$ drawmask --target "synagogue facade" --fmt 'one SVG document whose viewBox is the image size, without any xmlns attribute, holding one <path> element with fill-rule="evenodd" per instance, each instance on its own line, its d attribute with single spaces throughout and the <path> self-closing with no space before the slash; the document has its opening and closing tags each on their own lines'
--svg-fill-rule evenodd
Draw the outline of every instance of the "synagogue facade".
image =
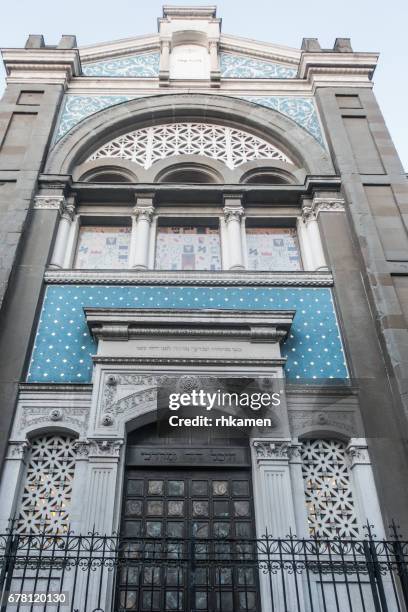
<svg viewBox="0 0 408 612">
<path fill-rule="evenodd" d="M 69 591 L 74 610 L 283 611 L 404 610 L 404 589 L 392 573 L 382 578 L 367 571 L 367 548 L 347 544 L 347 558 L 355 564 L 339 578 L 333 576 L 330 542 L 362 542 L 367 535 L 388 540 L 393 519 L 408 537 L 407 443 L 408 291 L 407 180 L 372 90 L 378 53 L 353 51 L 349 39 L 337 38 L 332 49 L 323 49 L 316 38 L 304 38 L 299 49 L 224 34 L 215 7 L 165 7 L 156 33 L 78 48 L 75 36 L 63 36 L 57 46 L 47 45 L 41 35 L 30 35 L 24 48 L 2 50 L 8 85 L 0 105 L 0 329 L 1 431 L 0 532 L 13 534 L 21 563 L 14 566 L 4 590 Z M 205 386 L 207 390 L 234 389 L 280 394 L 280 404 L 269 409 L 270 427 L 214 434 L 204 429 L 199 436 L 157 430 L 160 389 L 169 386 L 181 395 Z M 319 565 L 319 549 L 308 549 L 316 565 L 308 566 L 306 548 L 297 549 L 308 571 L 284 573 L 295 554 L 290 537 L 299 542 L 322 540 L 330 558 L 325 573 Z M 234 407 L 216 407 L 220 422 L 234 423 Z M 32 549 L 53 562 L 33 568 Z M 72 550 L 88 569 L 96 558 L 95 572 L 82 572 Z"/>
</svg>

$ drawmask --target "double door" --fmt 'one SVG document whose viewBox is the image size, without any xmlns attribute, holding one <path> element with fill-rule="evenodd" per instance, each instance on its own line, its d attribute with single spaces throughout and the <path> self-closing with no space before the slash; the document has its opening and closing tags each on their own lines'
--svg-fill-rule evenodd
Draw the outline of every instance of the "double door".
<svg viewBox="0 0 408 612">
<path fill-rule="evenodd" d="M 142 612 L 167 612 L 171 611 L 194 612 L 259 612 L 258 575 L 251 479 L 249 469 L 136 469 L 130 468 L 126 471 L 121 531 L 123 538 L 123 561 L 118 573 L 118 609 Z"/>
</svg>

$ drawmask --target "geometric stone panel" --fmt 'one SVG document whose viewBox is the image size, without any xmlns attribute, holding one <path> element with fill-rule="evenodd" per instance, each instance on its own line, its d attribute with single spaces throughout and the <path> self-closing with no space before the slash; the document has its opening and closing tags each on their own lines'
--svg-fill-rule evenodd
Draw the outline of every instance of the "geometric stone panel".
<svg viewBox="0 0 408 612">
<path fill-rule="evenodd" d="M 342 441 L 317 439 L 319 440 L 306 440 L 302 442 L 302 468 L 304 483 L 310 535 L 320 538 L 358 538 L 359 534 L 350 478 L 349 464 L 346 452 L 346 446 Z"/>
<path fill-rule="evenodd" d="M 75 439 L 65 435 L 45 435 L 32 440 L 27 460 L 27 466 L 21 502 L 20 503 L 17 529 L 21 533 L 66 533 L 69 522 L 69 510 L 75 466 Z"/>
<path fill-rule="evenodd" d="M 96 352 L 96 346 L 90 335 L 83 312 L 83 307 L 194 309 L 285 310 L 295 308 L 296 312 L 290 333 L 282 346 L 282 355 L 288 359 L 285 368 L 286 377 L 294 382 L 304 379 L 314 380 L 331 379 L 348 379 L 348 373 L 330 288 L 276 287 L 224 287 L 85 285 L 49 285 L 46 291 L 34 346 L 28 377 L 28 382 L 90 382 L 92 374 L 92 357 Z"/>
<path fill-rule="evenodd" d="M 224 162 L 227 167 L 232 169 L 248 161 L 261 159 L 268 160 L 277 160 L 292 164 L 290 159 L 281 151 L 273 145 L 262 139 L 247 132 L 226 126 L 213 124 L 195 123 L 172 123 L 142 128 L 117 137 L 101 147 L 89 157 L 87 161 L 110 158 L 129 160 L 147 169 L 156 161 L 170 157 L 181 155 L 200 155 Z"/>
</svg>

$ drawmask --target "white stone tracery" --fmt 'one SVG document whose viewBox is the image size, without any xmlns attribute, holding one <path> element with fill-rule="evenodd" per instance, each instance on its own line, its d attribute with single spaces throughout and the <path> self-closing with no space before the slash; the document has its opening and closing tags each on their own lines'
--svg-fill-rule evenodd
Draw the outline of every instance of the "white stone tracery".
<svg viewBox="0 0 408 612">
<path fill-rule="evenodd" d="M 311 535 L 324 538 L 331 538 L 335 537 L 350 538 L 359 537 L 357 518 L 353 496 L 346 445 L 340 441 L 332 440 L 307 440 L 302 443 L 302 469 L 308 515 L 309 531 Z"/>
<path fill-rule="evenodd" d="M 63 533 L 67 531 L 69 523 L 69 510 L 75 466 L 75 438 L 64 435 L 47 435 L 33 439 L 29 451 L 27 459 L 27 471 L 25 477 L 18 518 L 18 531 L 22 533 Z"/>
<path fill-rule="evenodd" d="M 262 139 L 247 132 L 222 125 L 186 122 L 158 125 L 139 129 L 115 138 L 101 147 L 89 157 L 87 161 L 108 158 L 117 158 L 129 160 L 147 169 L 151 167 L 154 162 L 168 157 L 180 155 L 200 155 L 219 160 L 225 163 L 228 168 L 232 169 L 246 162 L 261 159 L 282 161 L 288 163 L 292 163 L 290 159 L 280 150 L 273 145 Z"/>
</svg>

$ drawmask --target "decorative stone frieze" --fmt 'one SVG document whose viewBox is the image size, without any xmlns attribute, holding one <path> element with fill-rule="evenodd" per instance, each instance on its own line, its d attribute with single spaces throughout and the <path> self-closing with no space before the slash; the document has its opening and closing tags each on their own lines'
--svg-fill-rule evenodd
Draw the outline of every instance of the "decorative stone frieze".
<svg viewBox="0 0 408 612">
<path fill-rule="evenodd" d="M 51 405 L 24 405 L 18 410 L 17 423 L 17 430 L 19 434 L 28 430 L 33 430 L 34 427 L 40 427 L 54 422 L 63 423 L 81 434 L 85 434 L 87 427 L 89 416 L 89 408 L 85 406 L 76 406 L 72 404 L 68 406 L 49 407 Z"/>
<path fill-rule="evenodd" d="M 235 271 L 208 272 L 194 271 L 190 274 L 185 271 L 131 270 L 117 270 L 113 273 L 105 271 L 61 270 L 48 270 L 45 275 L 45 279 L 48 284 L 61 284 L 76 285 L 80 284 L 99 285 L 105 285 L 108 281 L 109 285 L 160 285 L 215 286 L 219 285 L 228 286 L 259 286 L 260 282 L 259 273 Z M 262 286 L 269 286 L 324 287 L 333 285 L 333 276 L 329 271 L 308 272 L 303 271 L 286 273 L 272 272 L 262 272 Z"/>
<path fill-rule="evenodd" d="M 36 195 L 34 201 L 34 209 L 41 210 L 57 210 L 61 212 L 63 210 L 65 199 L 63 195 Z"/>
</svg>

